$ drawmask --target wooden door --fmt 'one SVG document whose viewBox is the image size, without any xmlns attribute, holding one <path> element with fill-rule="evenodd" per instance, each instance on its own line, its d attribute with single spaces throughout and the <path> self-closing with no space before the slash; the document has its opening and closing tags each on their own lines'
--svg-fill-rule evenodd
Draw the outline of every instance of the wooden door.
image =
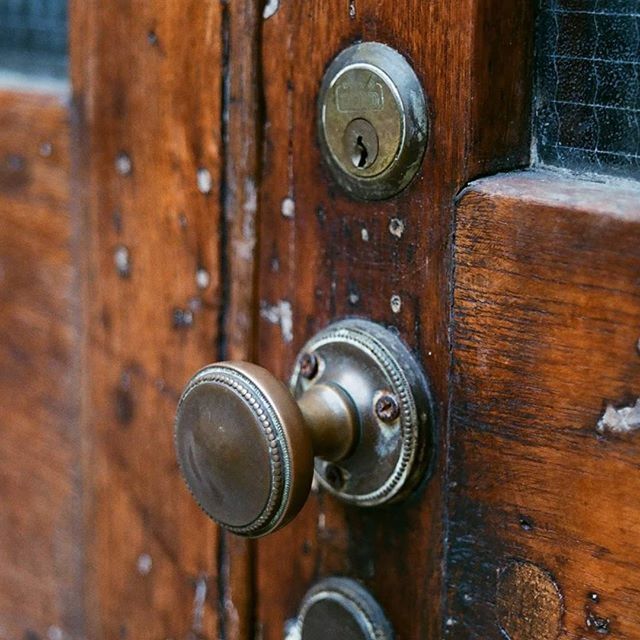
<svg viewBox="0 0 640 640">
<path fill-rule="evenodd" d="M 550 1 L 446 0 L 253 0 L 120 1 L 75 0 L 70 3 L 71 90 L 67 96 L 0 94 L 0 206 L 0 274 L 9 273 L 0 302 L 0 347 L 11 373 L 0 379 L 9 437 L 0 442 L 0 551 L 0 638 L 159 638 L 280 639 L 290 628 L 305 592 L 322 577 L 338 575 L 358 579 L 383 606 L 399 640 L 639 638 L 638 408 L 640 389 L 640 212 L 636 148 L 622 177 L 610 177 L 610 166 L 540 167 L 540 76 L 536 71 L 535 36 L 550 19 L 557 36 L 568 15 L 578 14 L 580 42 L 593 42 L 589 55 L 555 52 L 552 58 L 601 71 L 605 24 L 625 64 L 637 66 L 637 50 L 622 37 L 639 17 L 633 2 Z M 198 509 L 179 477 L 172 437 L 173 414 L 182 386 L 199 367 L 220 359 L 249 359 L 287 380 L 301 345 L 335 319 L 364 317 L 396 330 L 420 361 L 434 391 L 437 420 L 434 469 L 418 491 L 405 503 L 371 510 L 345 506 L 322 492 L 313 492 L 299 516 L 284 529 L 257 541 L 245 541 L 215 527 Z M 316 99 L 325 68 L 342 49 L 357 41 L 380 41 L 400 51 L 412 65 L 427 95 L 430 130 L 427 151 L 417 178 L 400 195 L 383 202 L 356 202 L 339 189 L 327 171 L 316 137 Z M 562 130 L 588 137 L 578 116 Z M 564 163 L 559 142 L 545 162 Z M 602 23 L 602 12 L 625 20 Z M 38 278 L 19 277 L 26 265 Z"/>
</svg>

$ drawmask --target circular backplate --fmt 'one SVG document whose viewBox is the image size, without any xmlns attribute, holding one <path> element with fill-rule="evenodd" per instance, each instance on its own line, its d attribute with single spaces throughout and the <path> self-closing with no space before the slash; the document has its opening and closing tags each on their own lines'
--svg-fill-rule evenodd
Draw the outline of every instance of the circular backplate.
<svg viewBox="0 0 640 640">
<path fill-rule="evenodd" d="M 351 579 L 334 577 L 323 580 L 314 586 L 304 597 L 297 620 L 298 637 L 302 640 L 325 640 L 332 638 L 343 640 L 393 640 L 392 628 L 379 604 L 367 590 L 357 582 Z"/>
<path fill-rule="evenodd" d="M 328 67 L 320 88 L 318 107 L 319 138 L 324 156 L 335 179 L 353 197 L 363 200 L 379 200 L 391 197 L 406 187 L 416 174 L 423 158 L 428 136 L 428 122 L 425 96 L 416 74 L 403 56 L 392 48 L 378 42 L 367 42 L 348 47 L 337 56 Z"/>
<path fill-rule="evenodd" d="M 317 374 L 310 380 L 300 374 L 300 364 L 296 366 L 291 382 L 291 391 L 297 399 L 313 384 L 330 383 L 341 386 L 352 399 L 357 409 L 360 430 L 358 442 L 349 457 L 334 463 L 316 457 L 315 474 L 322 486 L 344 501 L 361 506 L 375 506 L 400 500 L 406 497 L 423 477 L 430 461 L 432 418 L 430 397 L 425 378 L 413 356 L 396 335 L 372 322 L 354 319 L 335 323 L 319 333 L 309 341 L 302 352 L 314 354 L 318 361 Z M 392 396 L 397 402 L 397 416 L 385 419 L 378 417 L 376 410 L 377 401 L 383 396 Z"/>
</svg>

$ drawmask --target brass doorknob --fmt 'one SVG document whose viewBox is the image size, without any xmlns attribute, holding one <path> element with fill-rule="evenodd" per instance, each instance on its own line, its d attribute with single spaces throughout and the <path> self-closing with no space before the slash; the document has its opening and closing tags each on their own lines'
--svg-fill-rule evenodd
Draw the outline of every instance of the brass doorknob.
<svg viewBox="0 0 640 640">
<path fill-rule="evenodd" d="M 310 491 L 314 468 L 322 485 L 346 501 L 367 506 L 399 499 L 413 488 L 426 467 L 430 418 L 429 399 L 425 381 L 410 353 L 396 336 L 367 321 L 346 321 L 329 327 L 309 342 L 299 358 L 289 390 L 264 368 L 245 362 L 223 362 L 206 366 L 189 381 L 179 401 L 175 426 L 175 441 L 179 465 L 190 490 L 204 511 L 222 526 L 240 535 L 258 537 L 276 530 L 292 519 L 303 505 Z"/>
</svg>

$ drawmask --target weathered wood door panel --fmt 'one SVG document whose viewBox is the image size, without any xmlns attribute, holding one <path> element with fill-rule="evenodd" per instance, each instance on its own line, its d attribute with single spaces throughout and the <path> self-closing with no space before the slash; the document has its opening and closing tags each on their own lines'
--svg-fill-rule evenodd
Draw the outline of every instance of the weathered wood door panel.
<svg viewBox="0 0 640 640">
<path fill-rule="evenodd" d="M 466 189 L 457 210 L 453 343 L 454 364 L 451 435 L 451 488 L 448 499 L 451 528 L 448 566 L 451 622 L 454 637 L 502 638 L 496 622 L 502 621 L 512 637 L 527 638 L 559 620 L 560 637 L 580 639 L 601 634 L 617 638 L 637 638 L 640 632 L 637 604 L 640 591 L 637 506 L 639 445 L 637 434 L 638 414 L 633 417 L 640 381 L 638 277 L 640 273 L 640 202 L 637 187 L 631 184 L 594 184 L 544 171 L 531 171 L 482 180 Z M 524 606 L 520 621 L 512 614 L 536 588 L 529 570 L 516 569 L 524 579 L 513 582 L 514 563 L 530 562 L 543 569 L 557 585 L 557 595 Z"/>
<path fill-rule="evenodd" d="M 481 174 L 524 165 L 528 162 L 533 10 L 531 3 L 463 2 L 353 2 L 325 1 L 281 2 L 278 11 L 264 22 L 262 38 L 263 77 L 265 96 L 265 158 L 260 204 L 259 361 L 286 380 L 298 350 L 317 331 L 339 317 L 364 317 L 397 329 L 424 366 L 435 391 L 439 426 L 436 460 L 431 479 L 410 502 L 392 508 L 369 510 L 347 507 L 321 493 L 312 497 L 293 524 L 258 543 L 257 586 L 258 599 L 257 620 L 264 639 L 281 638 L 286 621 L 294 616 L 304 593 L 317 579 L 331 574 L 347 575 L 363 581 L 381 601 L 391 617 L 399 638 L 441 638 L 443 633 L 444 549 L 447 532 L 446 504 L 448 394 L 450 357 L 448 335 L 453 265 L 451 257 L 455 195 L 469 179 Z M 422 170 L 411 187 L 389 202 L 358 203 L 345 196 L 329 177 L 316 142 L 316 98 L 325 67 L 344 47 L 358 40 L 378 40 L 397 48 L 412 64 L 424 86 L 429 105 L 430 137 Z"/>
</svg>

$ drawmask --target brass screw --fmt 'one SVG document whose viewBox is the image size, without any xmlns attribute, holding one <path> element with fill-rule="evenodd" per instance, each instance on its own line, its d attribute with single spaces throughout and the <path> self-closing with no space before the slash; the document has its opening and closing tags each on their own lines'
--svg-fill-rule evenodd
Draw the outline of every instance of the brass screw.
<svg viewBox="0 0 640 640">
<path fill-rule="evenodd" d="M 377 400 L 375 404 L 375 413 L 379 419 L 387 423 L 395 421 L 400 416 L 400 408 L 396 396 L 389 392 L 384 392 Z"/>
<path fill-rule="evenodd" d="M 304 353 L 301 358 L 300 363 L 300 374 L 306 379 L 311 380 L 317 375 L 319 366 L 318 359 L 316 355 L 312 353 Z"/>
</svg>

